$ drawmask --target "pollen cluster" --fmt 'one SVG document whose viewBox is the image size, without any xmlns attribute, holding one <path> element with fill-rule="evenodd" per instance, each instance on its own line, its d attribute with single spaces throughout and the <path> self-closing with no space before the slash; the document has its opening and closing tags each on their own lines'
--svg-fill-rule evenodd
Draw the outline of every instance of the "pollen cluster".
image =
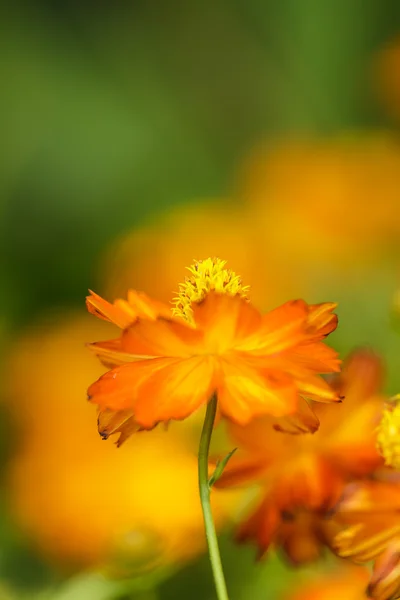
<svg viewBox="0 0 400 600">
<path fill-rule="evenodd" d="M 180 284 L 178 295 L 173 301 L 174 307 L 172 310 L 174 316 L 180 317 L 193 324 L 193 317 L 192 304 L 197 303 L 202 301 L 208 292 L 213 291 L 226 294 L 233 296 L 238 295 L 246 299 L 249 286 L 243 286 L 240 277 L 230 270 L 225 268 L 226 262 L 218 258 L 208 258 L 205 260 L 197 261 L 188 269 L 191 275 L 185 278 L 184 283 Z"/>
<path fill-rule="evenodd" d="M 396 469 L 400 469 L 400 402 L 392 406 L 390 406 L 384 410 L 380 424 L 378 428 L 377 441 L 377 446 L 380 453 L 385 458 L 385 464 Z M 400 394 L 394 398 L 400 401 Z"/>
</svg>

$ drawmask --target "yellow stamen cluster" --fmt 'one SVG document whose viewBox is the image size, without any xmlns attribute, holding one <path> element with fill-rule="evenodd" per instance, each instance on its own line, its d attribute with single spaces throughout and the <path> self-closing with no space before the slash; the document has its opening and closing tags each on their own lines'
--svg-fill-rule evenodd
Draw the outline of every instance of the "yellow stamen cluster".
<svg viewBox="0 0 400 600">
<path fill-rule="evenodd" d="M 396 469 L 400 469 L 400 402 L 399 402 L 384 409 L 381 421 L 378 428 L 377 439 L 377 444 L 378 450 L 385 460 L 385 464 Z M 396 395 L 393 400 L 400 400 L 400 395 Z"/>
<path fill-rule="evenodd" d="M 174 316 L 181 317 L 193 325 L 193 317 L 192 304 L 197 303 L 202 301 L 208 292 L 213 291 L 220 293 L 224 293 L 232 296 L 239 295 L 245 299 L 250 286 L 243 286 L 240 277 L 230 270 L 225 268 L 226 262 L 218 258 L 209 258 L 202 261 L 197 261 L 188 269 L 191 275 L 185 278 L 184 284 L 180 284 L 178 295 L 173 301 L 174 305 L 173 312 Z"/>
</svg>

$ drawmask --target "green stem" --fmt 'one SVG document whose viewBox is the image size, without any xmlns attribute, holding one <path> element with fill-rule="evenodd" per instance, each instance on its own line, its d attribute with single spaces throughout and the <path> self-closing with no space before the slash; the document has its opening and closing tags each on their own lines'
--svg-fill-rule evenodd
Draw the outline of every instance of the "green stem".
<svg viewBox="0 0 400 600">
<path fill-rule="evenodd" d="M 215 393 L 208 404 L 200 440 L 198 458 L 198 476 L 200 497 L 203 514 L 206 535 L 209 553 L 218 600 L 229 600 L 222 566 L 216 531 L 212 515 L 210 500 L 210 487 L 208 477 L 209 450 L 217 408 L 217 397 Z"/>
</svg>

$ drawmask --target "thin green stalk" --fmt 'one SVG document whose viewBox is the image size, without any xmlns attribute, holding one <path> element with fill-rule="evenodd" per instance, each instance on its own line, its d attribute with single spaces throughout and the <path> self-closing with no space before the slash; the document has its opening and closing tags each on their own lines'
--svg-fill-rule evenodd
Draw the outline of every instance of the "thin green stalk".
<svg viewBox="0 0 400 600">
<path fill-rule="evenodd" d="M 198 476 L 200 497 L 204 520 L 205 529 L 209 553 L 218 600 L 229 600 L 223 571 L 215 526 L 212 515 L 210 500 L 210 488 L 208 474 L 209 451 L 217 407 L 217 397 L 215 394 L 208 403 L 200 440 L 198 458 Z"/>
</svg>

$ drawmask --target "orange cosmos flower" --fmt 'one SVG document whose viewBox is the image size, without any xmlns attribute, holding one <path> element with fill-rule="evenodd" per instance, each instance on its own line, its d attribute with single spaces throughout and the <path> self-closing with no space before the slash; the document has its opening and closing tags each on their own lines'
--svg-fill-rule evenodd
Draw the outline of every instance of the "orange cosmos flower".
<svg viewBox="0 0 400 600">
<path fill-rule="evenodd" d="M 228 487 L 253 481 L 261 482 L 263 498 L 256 510 L 239 528 L 238 537 L 240 541 L 253 540 L 257 543 L 260 555 L 264 554 L 272 543 L 282 547 L 291 562 L 297 564 L 317 558 L 321 551 L 321 546 L 329 541 L 337 530 L 336 523 L 326 518 L 333 506 L 337 503 L 346 483 L 354 478 L 366 476 L 383 462 L 375 447 L 374 433 L 383 401 L 379 394 L 382 373 L 381 364 L 377 357 L 367 350 L 358 350 L 346 361 L 343 371 L 333 384 L 337 391 L 345 396 L 345 402 L 334 409 L 326 405 L 313 405 L 316 415 L 321 417 L 321 424 L 318 432 L 311 436 L 294 435 L 302 430 L 293 422 L 292 436 L 283 436 L 276 432 L 267 430 L 272 425 L 270 417 L 255 420 L 247 427 L 229 426 L 230 432 L 236 444 L 248 453 L 241 457 L 239 452 L 231 459 L 217 485 L 221 487 Z M 279 423 L 274 429 L 280 429 Z"/>
<path fill-rule="evenodd" d="M 337 519 L 345 528 L 335 537 L 333 546 L 340 557 L 349 558 L 358 563 L 366 563 L 374 560 L 373 574 L 368 589 L 369 597 L 379 600 L 389 600 L 400 597 L 400 481 L 397 474 L 385 481 L 372 481 L 349 485 L 343 498 L 338 506 Z"/>
<path fill-rule="evenodd" d="M 225 261 L 208 259 L 197 263 L 190 269 L 191 275 L 180 288 L 173 312 L 169 317 L 160 312 L 156 318 L 153 303 L 150 317 L 139 317 L 125 328 L 120 338 L 89 345 L 105 364 L 114 368 L 89 387 L 88 398 L 100 407 L 100 430 L 106 436 L 114 432 L 130 433 L 136 428 L 151 429 L 159 423 L 185 419 L 217 393 L 220 414 L 240 425 L 248 423 L 256 416 L 266 414 L 278 417 L 298 414 L 302 429 L 316 429 L 319 424 L 303 396 L 328 403 L 340 400 L 340 393 L 320 378 L 318 374 L 338 371 L 340 362 L 335 352 L 321 341 L 337 327 L 337 317 L 332 312 L 337 305 L 331 303 L 309 305 L 302 300 L 291 301 L 263 316 L 251 305 L 246 296 L 247 290 L 236 275 L 225 268 Z M 107 311 L 100 306 L 100 317 L 114 318 L 107 303 Z M 145 299 L 146 311 L 151 301 Z M 104 417 L 107 422 L 103 429 Z"/>
<path fill-rule="evenodd" d="M 299 586 L 296 585 L 296 591 L 289 593 L 284 596 L 284 600 L 366 600 L 365 589 L 368 583 L 369 577 L 369 571 L 365 568 L 353 566 L 342 567 L 326 573 L 305 582 Z"/>
</svg>

